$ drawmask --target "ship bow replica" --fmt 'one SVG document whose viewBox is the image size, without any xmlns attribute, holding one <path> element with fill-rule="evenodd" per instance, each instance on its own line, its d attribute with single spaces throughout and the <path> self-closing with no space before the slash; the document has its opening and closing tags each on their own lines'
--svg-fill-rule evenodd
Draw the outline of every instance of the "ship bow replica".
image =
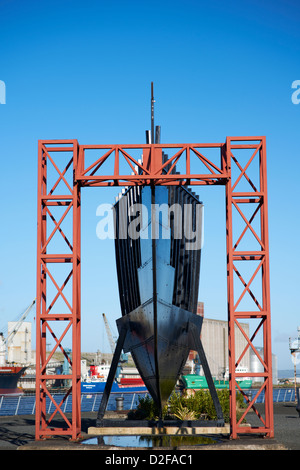
<svg viewBox="0 0 300 470">
<path fill-rule="evenodd" d="M 126 353 L 130 352 L 137 368 L 148 390 L 158 407 L 161 419 L 162 410 L 174 388 L 191 350 L 197 351 L 215 405 L 218 425 L 224 424 L 222 411 L 200 338 L 203 317 L 196 315 L 199 285 L 203 216 L 203 205 L 199 200 L 197 195 L 186 186 L 166 186 L 153 184 L 142 186 L 132 186 L 119 195 L 114 206 L 115 230 L 115 251 L 121 310 L 122 316 L 117 322 L 119 334 L 108 378 L 98 412 L 97 425 L 101 426 L 122 350 Z M 150 131 L 146 131 L 147 143 L 154 142 L 153 93 L 152 88 L 151 107 L 152 114 L 151 137 Z M 162 152 L 165 172 L 176 173 L 176 167 L 171 168 L 167 162 L 169 157 Z M 156 144 L 160 139 L 160 127 L 156 126 Z"/>
<path fill-rule="evenodd" d="M 129 189 L 115 205 L 116 227 L 116 257 L 122 318 L 117 321 L 119 333 L 126 332 L 123 346 L 125 351 L 131 353 L 137 368 L 149 392 L 161 410 L 172 392 L 182 369 L 186 362 L 191 349 L 195 349 L 194 336 L 200 338 L 202 317 L 196 315 L 199 281 L 201 248 L 196 246 L 197 242 L 184 237 L 185 228 L 190 224 L 193 232 L 202 231 L 202 205 L 196 196 L 182 187 L 152 186 L 140 187 L 136 186 Z"/>
<path fill-rule="evenodd" d="M 191 350 L 198 353 L 217 413 L 217 425 L 223 425 L 224 421 L 222 411 L 200 338 L 203 318 L 196 314 L 197 306 L 200 270 L 203 205 L 195 194 L 184 186 L 132 186 L 120 196 L 114 206 L 115 228 L 115 251 L 122 317 L 117 320 L 119 335 L 108 378 L 100 405 L 97 418 L 97 426 L 101 426 L 122 350 L 126 353 L 130 352 L 137 368 L 150 394 L 158 406 L 161 418 L 163 409 L 174 388 Z"/>
</svg>

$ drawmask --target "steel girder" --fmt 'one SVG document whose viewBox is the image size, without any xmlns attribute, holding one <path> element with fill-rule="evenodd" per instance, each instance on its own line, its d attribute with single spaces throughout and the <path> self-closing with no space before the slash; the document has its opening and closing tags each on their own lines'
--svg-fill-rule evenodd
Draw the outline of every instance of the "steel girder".
<svg viewBox="0 0 300 470">
<path fill-rule="evenodd" d="M 69 435 L 73 440 L 79 437 L 81 429 L 80 392 L 80 321 L 81 294 L 80 271 L 80 193 L 82 187 L 104 186 L 173 185 L 225 185 L 226 203 L 227 276 L 228 308 L 228 346 L 230 379 L 231 437 L 235 438 L 242 433 L 262 433 L 272 438 L 274 434 L 272 388 L 272 367 L 268 227 L 266 157 L 265 137 L 227 137 L 226 143 L 202 144 L 86 145 L 79 145 L 77 140 L 39 140 L 38 162 L 37 274 L 36 374 L 36 440 L 53 435 Z M 248 405 L 241 419 L 237 420 L 235 388 L 239 388 L 238 379 L 246 375 L 259 375 L 263 382 L 252 399 L 245 396 Z M 47 375 L 46 367 L 56 350 L 61 350 L 69 362 L 71 372 L 66 375 Z M 235 371 L 249 347 L 257 356 L 264 370 L 258 374 L 240 373 Z M 69 382 L 64 398 L 57 404 L 52 393 L 50 380 L 64 379 Z M 250 409 L 254 409 L 262 425 L 254 428 L 243 426 L 242 421 Z M 246 318 L 258 320 L 259 324 L 249 339 L 238 320 Z M 235 324 L 245 337 L 246 346 L 240 357 L 236 357 Z M 256 397 L 265 393 L 265 412 L 262 417 L 255 408 Z M 72 418 L 68 419 L 64 412 L 64 401 L 72 393 Z M 254 260 L 257 264 L 248 281 L 240 266 L 249 266 Z M 242 219 L 245 225 L 238 234 L 234 233 L 233 222 L 236 215 Z M 254 346 L 253 341 L 261 329 L 263 340 L 263 354 Z M 242 310 L 241 305 L 247 294 L 254 303 L 253 309 Z M 72 355 L 67 354 L 64 340 L 70 334 L 72 345 Z M 250 171 L 255 162 L 258 166 L 258 180 L 254 181 Z M 256 245 L 254 249 L 248 239 L 245 248 L 240 248 L 249 232 Z M 218 151 L 218 162 L 214 161 L 205 153 L 209 150 Z M 63 418 L 63 427 L 56 427 L 53 423 L 57 414 Z M 64 230 L 65 219 L 71 220 L 71 233 L 67 235 Z M 55 343 L 51 351 L 46 352 L 49 335 Z M 61 267 L 68 268 L 62 277 L 58 272 Z M 172 154 L 167 160 L 163 158 L 164 150 Z M 55 411 L 45 408 L 48 400 Z M 236 280 L 243 286 L 241 294 L 236 284 Z M 248 185 L 247 189 L 238 187 L 243 182 Z M 143 153 L 143 165 L 137 156 Z M 56 176 L 50 178 L 50 166 Z M 175 166 L 180 169 L 180 173 L 172 172 Z M 57 241 L 57 237 L 64 244 L 62 249 Z M 92 160 L 88 162 L 87 154 L 92 154 Z M 255 210 L 249 215 L 247 211 L 249 207 Z M 63 306 L 54 311 L 60 301 Z M 239 155 L 244 152 L 247 160 Z M 59 215 L 53 213 L 60 210 Z"/>
</svg>

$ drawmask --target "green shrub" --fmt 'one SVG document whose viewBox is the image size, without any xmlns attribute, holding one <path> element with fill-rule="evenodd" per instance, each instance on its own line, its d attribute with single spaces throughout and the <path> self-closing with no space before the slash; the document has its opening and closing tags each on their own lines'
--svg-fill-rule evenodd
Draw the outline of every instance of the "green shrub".
<svg viewBox="0 0 300 470">
<path fill-rule="evenodd" d="M 170 410 L 171 414 L 176 413 L 176 409 L 181 406 L 186 408 L 189 410 L 194 412 L 196 419 L 213 420 L 217 419 L 217 416 L 213 401 L 209 391 L 205 390 L 197 390 L 194 395 L 187 396 L 173 393 L 169 400 L 170 406 Z M 221 390 L 217 392 L 225 420 L 227 421 L 229 417 L 229 390 Z"/>
<path fill-rule="evenodd" d="M 209 390 L 197 390 L 194 395 L 188 396 L 173 392 L 168 401 L 168 403 L 164 408 L 162 414 L 162 419 L 172 419 L 191 420 L 195 419 L 208 420 L 217 420 L 217 415 Z M 159 410 L 153 399 L 148 395 L 145 397 L 139 397 L 139 402 L 136 410 L 130 411 L 128 415 L 128 419 L 138 419 L 157 420 L 159 415 Z M 230 414 L 229 393 L 228 389 L 217 390 L 217 391 L 225 422 L 229 422 Z M 241 408 L 245 407 L 242 393 L 237 393 L 237 414 L 238 420 L 241 415 Z"/>
<path fill-rule="evenodd" d="M 144 397 L 139 396 L 138 400 L 139 402 L 137 407 L 136 410 L 131 410 L 128 415 L 129 420 L 130 419 L 138 419 L 157 420 L 159 417 L 159 410 L 156 404 L 150 395 L 147 395 Z M 167 413 L 168 407 L 166 406 L 163 411 L 163 418 L 165 417 Z"/>
</svg>

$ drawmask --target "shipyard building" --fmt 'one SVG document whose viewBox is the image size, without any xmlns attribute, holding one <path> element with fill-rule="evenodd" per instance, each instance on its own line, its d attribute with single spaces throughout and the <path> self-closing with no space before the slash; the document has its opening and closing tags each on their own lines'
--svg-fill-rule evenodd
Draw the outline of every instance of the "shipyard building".
<svg viewBox="0 0 300 470">
<path fill-rule="evenodd" d="M 203 316 L 203 321 L 201 333 L 201 339 L 212 376 L 220 379 L 227 378 L 229 364 L 228 363 L 228 322 L 224 320 L 210 319 L 204 317 L 204 302 L 198 302 L 197 309 L 197 315 Z M 235 331 L 236 339 L 236 355 L 239 357 L 242 352 L 248 343 L 237 326 L 236 327 Z M 243 369 L 250 371 L 250 353 L 249 347 L 240 364 Z M 189 363 L 186 365 L 193 368 L 197 361 L 197 353 L 191 352 L 189 356 Z M 248 337 L 249 335 L 249 324 L 245 323 L 240 323 Z M 198 369 L 195 366 L 195 371 Z M 199 374 L 202 374 L 201 369 Z"/>
<path fill-rule="evenodd" d="M 228 370 L 228 324 L 227 320 L 221 320 L 205 318 L 204 313 L 204 302 L 198 302 L 197 307 L 197 314 L 203 317 L 203 321 L 201 333 L 201 338 L 203 346 L 212 375 L 218 379 L 227 378 Z M 31 351 L 31 322 L 24 322 L 15 335 L 13 340 L 8 347 L 8 361 L 11 363 L 33 364 L 35 361 L 35 351 Z M 262 372 L 262 365 L 257 357 L 249 346 L 241 362 L 241 366 L 246 370 L 250 372 Z M 247 343 L 245 338 L 237 326 L 236 327 L 235 333 L 236 337 L 236 357 L 239 357 L 242 352 L 245 348 Z M 191 352 L 184 370 L 184 374 L 197 370 L 197 356 L 195 352 Z M 273 383 L 277 384 L 277 358 L 274 354 L 272 357 L 273 369 Z M 249 338 L 249 323 L 241 323 L 242 328 Z M 9 333 L 15 329 L 15 322 L 9 322 L 8 327 Z M 263 355 L 262 348 L 257 347 L 258 352 Z M 107 361 L 111 355 L 105 354 Z M 97 362 L 96 356 L 99 352 L 95 354 L 95 361 Z M 253 380 L 260 381 L 259 377 Z M 200 375 L 202 373 L 200 368 Z"/>
<path fill-rule="evenodd" d="M 201 338 L 209 366 L 212 376 L 218 379 L 228 378 L 228 371 L 229 367 L 228 360 L 228 320 L 221 320 L 205 318 L 204 313 L 204 302 L 198 302 L 197 309 L 197 315 L 203 316 L 203 321 L 201 333 Z M 257 356 L 249 346 L 241 361 L 240 366 L 243 370 L 251 372 L 263 372 L 263 367 Z M 235 340 L 236 358 L 238 358 L 244 350 L 247 345 L 246 339 L 238 327 L 235 325 Z M 277 356 L 272 354 L 273 384 L 277 384 L 278 380 L 277 365 Z M 191 352 L 189 356 L 189 360 L 186 367 L 190 369 L 198 369 L 195 367 L 196 357 L 196 353 Z M 239 323 L 249 339 L 249 324 L 245 322 Z M 253 383 L 263 381 L 262 377 L 253 377 Z M 256 349 L 263 358 L 263 348 L 257 346 Z M 200 374 L 202 373 L 200 369 Z"/>
</svg>

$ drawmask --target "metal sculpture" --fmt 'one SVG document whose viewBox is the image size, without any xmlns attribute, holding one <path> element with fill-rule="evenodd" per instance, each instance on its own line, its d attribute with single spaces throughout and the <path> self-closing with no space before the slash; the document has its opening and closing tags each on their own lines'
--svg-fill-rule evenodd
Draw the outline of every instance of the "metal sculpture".
<svg viewBox="0 0 300 470">
<path fill-rule="evenodd" d="M 274 436 L 272 378 L 271 324 L 269 266 L 266 138 L 262 136 L 228 136 L 224 142 L 215 143 L 127 144 L 94 145 L 80 144 L 76 139 L 58 140 L 39 140 L 38 147 L 37 279 L 36 324 L 36 440 L 54 435 L 71 435 L 75 440 L 81 433 L 80 357 L 81 353 L 80 331 L 81 327 L 81 189 L 86 187 L 137 186 L 153 185 L 157 186 L 208 186 L 223 185 L 225 189 L 227 274 L 228 338 L 230 405 L 230 435 L 234 440 L 238 434 L 260 433 L 270 437 Z M 246 376 L 256 377 L 257 373 L 243 373 L 235 371 L 249 347 L 253 350 L 263 366 L 263 371 L 258 374 L 264 381 L 251 400 L 245 395 L 247 406 L 241 418 L 236 417 L 236 389 L 243 393 L 239 388 L 239 379 Z M 56 350 L 60 349 L 65 355 L 64 341 L 70 331 L 72 335 L 71 373 L 64 377 L 47 374 L 46 367 Z M 56 401 L 49 387 L 52 379 L 70 379 L 70 387 L 61 401 Z M 261 422 L 259 427 L 243 426 L 243 420 L 252 409 L 256 412 Z M 248 343 L 239 357 L 236 348 L 236 327 L 241 331 Z M 243 329 L 240 319 L 259 323 L 250 339 Z M 176 164 L 182 162 L 183 168 L 179 174 L 164 173 L 166 166 Z M 260 416 L 255 406 L 257 398 L 264 393 L 265 413 Z M 263 357 L 254 346 L 253 341 L 263 331 Z M 64 411 L 64 402 L 72 392 L 72 412 L 71 419 Z M 253 303 L 241 309 L 241 303 L 249 293 Z M 240 245 L 249 231 L 254 235 L 244 248 Z M 249 267 L 253 269 L 250 279 L 243 277 L 242 269 Z M 71 221 L 71 238 L 67 236 L 64 225 L 67 220 Z M 47 352 L 48 334 L 55 339 L 53 348 Z M 65 248 L 55 244 L 55 236 L 61 236 L 65 242 Z M 237 217 L 241 217 L 246 226 L 233 228 Z M 62 418 L 62 426 L 55 427 L 54 418 L 58 413 Z M 162 163 L 163 150 L 171 153 L 168 162 Z M 47 399 L 55 408 L 54 412 L 48 415 Z M 134 152 L 143 153 L 143 166 L 137 159 Z M 62 300 L 65 308 L 56 308 L 58 299 Z M 66 288 L 71 285 L 72 297 L 66 293 Z M 212 158 L 209 151 L 217 151 L 217 158 Z M 243 292 L 238 294 L 239 282 L 243 285 Z M 255 180 L 251 174 L 253 168 L 258 176 Z M 121 344 L 124 329 L 117 343 Z M 92 156 L 88 163 L 87 154 L 91 152 Z M 106 168 L 105 163 L 110 163 L 112 167 Z M 258 220 L 258 229 L 253 225 Z"/>
<path fill-rule="evenodd" d="M 187 360 L 190 350 L 194 350 L 198 352 L 216 409 L 219 421 L 223 422 L 222 411 L 200 339 L 202 318 L 196 315 L 197 308 L 203 223 L 203 205 L 195 194 L 185 187 L 151 185 L 142 187 L 131 187 L 117 200 L 114 211 L 116 232 L 115 241 L 116 259 L 122 317 L 117 322 L 121 342 L 112 361 L 112 372 L 108 379 L 97 418 L 98 426 L 103 418 L 116 370 L 114 366 L 118 363 L 121 347 L 126 352 L 130 352 L 147 388 L 157 405 L 161 417 L 163 408 L 174 388 L 181 371 Z M 154 102 L 152 85 L 151 89 L 151 139 L 154 139 Z M 176 168 L 166 164 L 165 170 L 176 174 Z M 160 130 L 156 130 L 156 143 L 159 143 Z M 163 154 L 164 163 L 168 162 L 168 156 Z M 150 135 L 146 132 L 147 140 Z"/>
</svg>

